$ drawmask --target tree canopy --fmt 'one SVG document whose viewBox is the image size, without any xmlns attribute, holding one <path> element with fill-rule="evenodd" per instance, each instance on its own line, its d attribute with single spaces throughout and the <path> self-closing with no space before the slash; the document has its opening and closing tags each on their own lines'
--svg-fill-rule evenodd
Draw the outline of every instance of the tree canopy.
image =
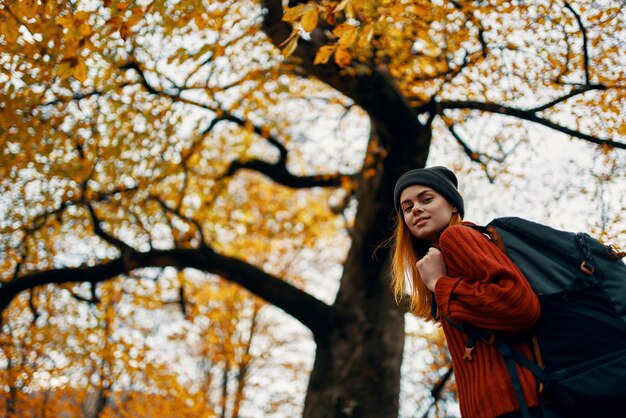
<svg viewBox="0 0 626 418">
<path fill-rule="evenodd" d="M 115 309 L 126 296 L 144 309 L 173 302 L 190 318 L 207 314 L 204 339 L 235 344 L 205 355 L 216 365 L 238 358 L 226 367 L 245 377 L 246 349 L 261 299 L 285 311 L 310 330 L 317 348 L 303 416 L 397 416 L 404 331 L 404 307 L 395 305 L 387 283 L 389 247 L 384 245 L 393 228 L 392 186 L 402 171 L 426 165 L 434 141 L 446 141 L 447 150 L 461 151 L 492 182 L 508 172 L 510 159 L 536 158 L 557 137 L 580 143 L 588 159 L 602 162 L 596 178 L 598 187 L 609 187 L 625 178 L 626 18 L 623 1 L 512 1 L 409 0 L 400 2 L 360 0 L 289 2 L 274 0 L 87 1 L 33 0 L 3 2 L 0 8 L 0 262 L 1 266 L 0 309 L 5 343 L 2 384 L 12 393 L 30 384 L 33 374 L 7 372 L 16 364 L 36 370 L 52 350 L 55 316 L 69 316 L 82 338 L 107 338 L 107 325 L 125 316 Z M 105 350 L 91 362 L 102 372 L 99 389 L 131 372 L 115 373 L 114 358 Z M 624 198 L 610 196 L 615 213 L 603 213 L 623 231 Z M 141 346 L 132 350 L 133 338 L 126 340 L 136 370 L 144 367 Z M 26 343 L 34 356 L 31 363 L 16 360 Z M 247 290 L 244 303 L 225 281 Z M 154 375 L 170 373 L 157 368 L 143 379 L 146 388 Z M 249 326 L 240 338 L 232 338 L 239 323 Z M 202 403 L 224 415 L 225 405 Z M 219 299 L 213 314 L 201 311 Z M 230 323 L 222 318 L 230 305 Z M 217 281 L 224 290 L 211 291 Z"/>
</svg>

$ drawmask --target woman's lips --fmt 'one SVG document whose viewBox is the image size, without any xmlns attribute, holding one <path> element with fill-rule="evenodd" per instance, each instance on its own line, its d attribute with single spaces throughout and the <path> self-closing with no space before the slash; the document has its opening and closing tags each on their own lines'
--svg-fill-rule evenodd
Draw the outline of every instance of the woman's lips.
<svg viewBox="0 0 626 418">
<path fill-rule="evenodd" d="M 423 226 L 428 222 L 429 218 L 419 218 L 414 224 L 414 226 L 419 227 Z"/>
</svg>

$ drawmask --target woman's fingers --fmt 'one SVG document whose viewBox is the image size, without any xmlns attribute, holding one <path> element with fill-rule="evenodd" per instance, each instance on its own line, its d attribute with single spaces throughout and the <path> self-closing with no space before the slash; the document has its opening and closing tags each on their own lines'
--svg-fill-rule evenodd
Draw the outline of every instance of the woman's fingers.
<svg viewBox="0 0 626 418">
<path fill-rule="evenodd" d="M 429 290 L 434 291 L 436 283 L 441 276 L 445 275 L 447 272 L 443 256 L 438 248 L 430 247 L 425 256 L 416 263 L 416 266 L 424 283 Z"/>
</svg>

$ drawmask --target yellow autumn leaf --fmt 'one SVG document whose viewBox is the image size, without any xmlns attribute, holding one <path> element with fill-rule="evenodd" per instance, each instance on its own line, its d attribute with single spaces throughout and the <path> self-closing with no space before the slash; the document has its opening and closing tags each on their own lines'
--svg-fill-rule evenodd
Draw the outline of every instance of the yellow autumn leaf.
<svg viewBox="0 0 626 418">
<path fill-rule="evenodd" d="M 334 14 L 335 13 L 342 11 L 346 6 L 349 1 L 350 0 L 342 0 L 342 1 L 338 3 L 334 10 Z"/>
<path fill-rule="evenodd" d="M 429 6 L 424 4 L 415 4 L 413 9 L 412 10 L 415 15 L 422 19 L 427 19 L 431 16 L 432 10 L 433 9 Z"/>
<path fill-rule="evenodd" d="M 87 79 L 87 67 L 84 61 L 79 59 L 76 64 L 72 70 L 72 74 L 74 78 L 75 78 L 82 83 Z"/>
<path fill-rule="evenodd" d="M 295 50 L 296 49 L 299 37 L 295 37 L 290 40 L 282 50 L 283 55 L 286 57 L 290 56 Z"/>
<path fill-rule="evenodd" d="M 133 32 L 128 24 L 124 23 L 123 23 L 119 29 L 119 32 L 122 39 L 126 40 Z"/>
<path fill-rule="evenodd" d="M 363 8 L 365 4 L 365 0 L 350 0 L 354 9 L 354 10 L 359 11 Z"/>
<path fill-rule="evenodd" d="M 132 15 L 128 18 L 127 23 L 131 26 L 133 26 L 143 19 L 144 15 L 145 15 L 143 9 L 139 7 L 138 7 L 133 10 Z"/>
<path fill-rule="evenodd" d="M 340 180 L 341 186 L 345 191 L 350 192 L 350 191 L 355 189 L 356 188 L 356 184 L 351 178 L 347 176 L 343 176 Z"/>
<path fill-rule="evenodd" d="M 217 44 L 214 49 L 212 59 L 214 59 L 220 56 L 224 55 L 225 51 L 225 47 L 219 44 Z"/>
<path fill-rule="evenodd" d="M 365 26 L 361 29 L 361 33 L 358 39 L 358 43 L 360 46 L 364 46 L 368 45 L 371 41 L 373 37 L 374 31 L 374 25 L 370 24 Z"/>
<path fill-rule="evenodd" d="M 74 15 L 74 19 L 81 22 L 86 21 L 88 20 L 91 14 L 89 12 L 83 11 L 79 11 Z"/>
<path fill-rule="evenodd" d="M 73 16 L 69 15 L 64 15 L 66 16 L 59 16 L 55 19 L 55 23 L 67 29 L 71 28 L 73 25 L 75 20 L 74 20 Z"/>
<path fill-rule="evenodd" d="M 67 58 L 62 61 L 59 65 L 57 71 L 57 75 L 62 79 L 66 79 L 72 76 L 73 70 L 73 66 L 72 64 L 77 60 L 74 58 Z"/>
<path fill-rule="evenodd" d="M 79 40 L 77 39 L 66 39 L 66 44 L 65 42 L 63 53 L 64 57 L 69 58 L 74 57 L 79 54 L 78 53 L 79 45 Z"/>
<path fill-rule="evenodd" d="M 342 23 L 333 28 L 332 33 L 333 36 L 337 38 L 338 38 L 352 25 L 350 25 L 346 23 Z"/>
<path fill-rule="evenodd" d="M 512 50 L 518 50 L 519 48 L 519 46 L 513 42 L 509 42 L 506 46 L 507 49 Z"/>
<path fill-rule="evenodd" d="M 10 43 L 14 43 L 17 39 L 19 34 L 19 25 L 15 18 L 9 14 L 3 11 L 0 11 L 0 33 L 5 36 L 6 41 Z"/>
<path fill-rule="evenodd" d="M 38 5 L 36 0 L 23 0 L 14 2 L 11 8 L 15 13 L 18 17 L 28 19 L 35 17 Z"/>
<path fill-rule="evenodd" d="M 341 67 L 344 67 L 350 64 L 352 57 L 351 55 L 345 47 L 339 46 L 338 46 L 335 52 L 335 54 L 334 58 L 337 65 Z"/>
<path fill-rule="evenodd" d="M 355 19 L 356 17 L 355 10 L 352 2 L 350 0 L 346 6 L 344 12 L 347 19 Z"/>
<path fill-rule="evenodd" d="M 288 22 L 293 22 L 295 21 L 306 12 L 307 8 L 308 8 L 307 5 L 298 5 L 294 7 L 288 7 L 285 11 L 282 20 Z"/>
<path fill-rule="evenodd" d="M 85 22 L 81 24 L 80 29 L 80 33 L 83 37 L 87 37 L 93 34 L 94 32 L 92 27 L 86 22 Z"/>
<path fill-rule="evenodd" d="M 71 76 L 78 80 L 82 83 L 86 80 L 88 71 L 85 62 L 79 58 L 74 56 L 62 60 L 57 69 L 57 74 L 60 78 L 65 79 L 69 78 Z"/>
<path fill-rule="evenodd" d="M 130 6 L 130 2 L 128 1 L 119 1 L 115 3 L 115 8 L 118 10 L 125 10 Z"/>
<path fill-rule="evenodd" d="M 288 38 L 279 45 L 284 56 L 287 57 L 291 55 L 295 50 L 299 37 L 299 33 L 297 29 L 294 29 Z"/>
<path fill-rule="evenodd" d="M 341 35 L 339 38 L 338 43 L 341 46 L 347 48 L 351 46 L 355 41 L 357 36 L 358 30 L 357 28 L 353 26 L 349 26 Z"/>
<path fill-rule="evenodd" d="M 326 64 L 337 47 L 336 43 L 333 45 L 325 45 L 319 48 L 316 54 L 314 61 L 314 65 L 317 64 Z"/>
<path fill-rule="evenodd" d="M 310 8 L 302 15 L 301 24 L 304 31 L 310 32 L 314 30 L 317 26 L 318 20 L 318 12 L 314 8 Z"/>
</svg>

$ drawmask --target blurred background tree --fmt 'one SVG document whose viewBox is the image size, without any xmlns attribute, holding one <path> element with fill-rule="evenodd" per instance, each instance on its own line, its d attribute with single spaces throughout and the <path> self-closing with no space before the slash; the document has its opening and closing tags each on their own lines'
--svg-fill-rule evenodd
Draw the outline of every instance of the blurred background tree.
<svg viewBox="0 0 626 418">
<path fill-rule="evenodd" d="M 3 407 L 6 416 L 121 416 L 130 411 L 139 416 L 240 416 L 244 400 L 264 405 L 263 415 L 326 417 L 381 417 L 450 412 L 444 384 L 453 388 L 441 334 L 417 323 L 405 324 L 405 307 L 395 305 L 388 289 L 388 246 L 393 223 L 392 186 L 402 171 L 443 162 L 457 171 L 470 209 L 468 219 L 486 222 L 489 216 L 514 212 L 563 226 L 573 210 L 587 219 L 583 226 L 606 238 L 624 237 L 625 182 L 625 14 L 623 1 L 379 1 L 357 0 L 299 2 L 206 0 L 154 1 L 28 1 L 3 1 L 0 10 L 0 241 L 2 334 L 0 359 Z M 400 383 L 406 329 L 408 339 L 402 392 Z M 276 392 L 268 392 L 271 381 L 287 382 Z M 276 318 L 274 306 L 296 320 Z M 262 377 L 269 365 L 280 372 Z M 311 354 L 315 342 L 314 363 L 301 359 Z"/>
</svg>

